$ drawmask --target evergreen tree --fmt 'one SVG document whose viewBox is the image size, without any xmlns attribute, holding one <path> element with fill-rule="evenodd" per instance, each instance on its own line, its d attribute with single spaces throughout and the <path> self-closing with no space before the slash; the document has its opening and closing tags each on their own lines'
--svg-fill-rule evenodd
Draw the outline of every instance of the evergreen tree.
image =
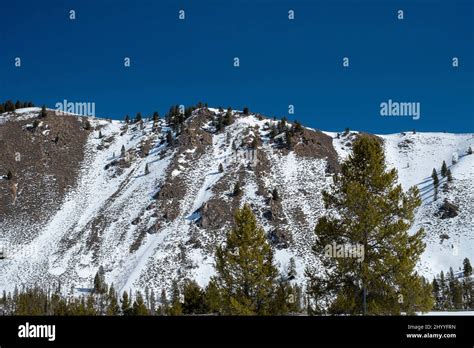
<svg viewBox="0 0 474 348">
<path fill-rule="evenodd" d="M 135 299 L 133 303 L 132 310 L 133 315 L 138 316 L 142 316 L 149 315 L 148 311 L 145 305 L 142 294 L 139 290 L 136 294 Z"/>
<path fill-rule="evenodd" d="M 297 275 L 295 259 L 292 257 L 291 256 L 290 260 L 287 273 L 287 279 L 289 280 L 293 280 L 296 276 Z"/>
<path fill-rule="evenodd" d="M 160 297 L 160 313 L 161 315 L 165 315 L 168 314 L 169 309 L 169 305 L 165 289 L 162 289 Z"/>
<path fill-rule="evenodd" d="M 435 168 L 433 168 L 433 171 L 431 176 L 433 180 L 434 190 L 434 200 L 437 200 L 438 194 L 438 189 L 439 181 L 437 173 Z"/>
<path fill-rule="evenodd" d="M 112 283 L 109 289 L 108 298 L 108 303 L 106 311 L 106 315 L 111 316 L 115 316 L 120 314 L 120 307 L 118 303 L 117 293 L 116 292 L 113 283 Z"/>
<path fill-rule="evenodd" d="M 15 105 L 11 100 L 7 100 L 5 103 L 5 111 L 9 112 L 13 111 L 14 113 L 15 109 Z"/>
<path fill-rule="evenodd" d="M 294 126 L 294 132 L 297 133 L 301 132 L 302 131 L 302 127 L 300 123 L 297 121 L 295 121 Z"/>
<path fill-rule="evenodd" d="M 90 122 L 87 118 L 83 120 L 83 128 L 86 130 L 91 130 L 92 126 L 91 128 L 91 124 Z"/>
<path fill-rule="evenodd" d="M 448 169 L 445 161 L 443 160 L 442 166 L 441 169 L 441 173 L 442 177 L 446 177 L 447 175 L 447 173 Z"/>
<path fill-rule="evenodd" d="M 107 290 L 107 286 L 105 282 L 105 272 L 103 268 L 103 266 L 100 266 L 94 278 L 94 293 L 102 294 L 103 293 Z"/>
<path fill-rule="evenodd" d="M 124 291 L 121 301 L 121 310 L 123 315 L 126 316 L 132 315 L 132 309 L 130 304 L 130 300 L 127 291 Z"/>
<path fill-rule="evenodd" d="M 126 152 L 125 147 L 126 146 L 122 145 L 121 150 L 121 156 L 124 157 L 125 157 Z"/>
<path fill-rule="evenodd" d="M 206 312 L 211 314 L 218 313 L 220 312 L 221 308 L 221 301 L 220 294 L 217 283 L 215 279 L 211 279 L 211 280 L 208 284 L 205 290 L 204 299 L 205 306 L 206 310 Z"/>
<path fill-rule="evenodd" d="M 458 310 L 463 308 L 462 303 L 462 288 L 460 283 L 458 279 L 455 278 L 454 273 L 452 267 L 450 267 L 448 275 L 449 294 L 449 298 L 450 308 Z"/>
<path fill-rule="evenodd" d="M 220 173 L 224 172 L 224 169 L 222 163 L 220 163 L 218 169 L 218 170 Z"/>
<path fill-rule="evenodd" d="M 205 298 L 204 293 L 197 283 L 192 280 L 185 282 L 183 290 L 184 299 L 183 308 L 183 314 L 201 314 L 205 313 L 206 308 L 205 307 Z"/>
<path fill-rule="evenodd" d="M 173 139 L 173 137 L 171 131 L 168 131 L 166 135 L 166 140 L 169 145 L 172 146 L 174 142 Z"/>
<path fill-rule="evenodd" d="M 464 309 L 470 309 L 474 307 L 474 289 L 473 282 L 471 279 L 472 273 L 473 275 L 472 267 L 468 258 L 463 259 L 463 280 L 462 284 L 463 294 L 463 299 Z"/>
<path fill-rule="evenodd" d="M 323 196 L 326 208 L 335 212 L 319 218 L 315 230 L 318 242 L 314 246 L 313 250 L 322 260 L 325 270 L 324 275 L 313 275 L 307 271 L 310 281 L 309 292 L 314 300 L 313 311 L 337 314 L 398 314 L 402 312 L 411 313 L 428 310 L 432 307 L 431 286 L 422 279 L 415 271 L 416 264 L 425 247 L 423 243 L 424 231 L 421 229 L 411 235 L 408 232 L 413 222 L 415 209 L 421 204 L 418 189 L 412 186 L 406 193 L 397 182 L 397 173 L 395 169 L 386 172 L 385 158 L 382 146 L 376 138 L 366 135 L 360 135 L 353 144 L 353 152 L 342 165 L 341 174 L 335 175 L 332 193 L 324 191 Z M 337 250 L 350 247 L 359 250 L 350 257 L 334 257 Z"/>
<path fill-rule="evenodd" d="M 444 310 L 448 309 L 448 297 L 449 289 L 446 283 L 446 281 L 443 270 L 440 273 L 439 283 L 440 293 L 440 310 Z"/>
<path fill-rule="evenodd" d="M 12 172 L 9 170 L 7 173 L 7 180 L 12 180 L 13 176 Z"/>
<path fill-rule="evenodd" d="M 441 300 L 440 287 L 438 282 L 435 277 L 434 279 L 433 277 L 432 285 L 432 289 L 433 297 L 435 300 L 435 304 L 434 309 L 441 310 L 442 306 Z"/>
<path fill-rule="evenodd" d="M 224 117 L 223 121 L 223 125 L 227 126 L 233 123 L 233 116 L 231 107 L 228 107 L 228 108 Z"/>
<path fill-rule="evenodd" d="M 153 289 L 151 289 L 149 300 L 149 305 L 148 303 L 149 310 L 151 315 L 155 315 L 156 313 L 156 301 L 155 294 Z"/>
<path fill-rule="evenodd" d="M 233 194 L 236 198 L 238 196 L 242 193 L 239 182 L 236 182 L 233 189 Z"/>
<path fill-rule="evenodd" d="M 1 103 L 0 104 L 0 114 L 4 113 L 5 111 L 4 105 Z"/>
<path fill-rule="evenodd" d="M 274 258 L 272 249 L 268 243 L 263 229 L 258 226 L 254 215 L 249 205 L 245 204 L 242 209 L 238 209 L 235 214 L 235 226 L 227 235 L 226 246 L 218 246 L 216 253 L 216 268 L 217 274 L 215 280 L 221 296 L 223 313 L 233 315 L 264 315 L 270 313 L 276 282 L 277 270 L 273 263 Z"/>
<path fill-rule="evenodd" d="M 244 115 L 249 115 L 249 108 L 248 107 L 244 107 L 243 112 Z"/>
<path fill-rule="evenodd" d="M 216 131 L 217 132 L 221 131 L 224 127 L 224 123 L 223 118 L 220 114 L 219 116 L 218 114 L 217 119 L 215 123 Z"/>
<path fill-rule="evenodd" d="M 473 153 L 472 148 L 470 145 L 467 152 L 467 154 L 471 155 Z"/>
<path fill-rule="evenodd" d="M 169 307 L 168 314 L 172 316 L 176 316 L 184 314 L 183 313 L 183 311 L 181 299 L 181 292 L 180 292 L 178 284 L 176 280 L 173 280 L 172 284 L 171 295 L 171 306 Z"/>
<path fill-rule="evenodd" d="M 46 107 L 47 106 L 43 105 L 39 116 L 41 118 L 45 118 L 47 115 Z"/>
<path fill-rule="evenodd" d="M 272 192 L 272 199 L 276 201 L 278 201 L 280 199 L 279 196 L 277 188 L 275 187 Z"/>
<path fill-rule="evenodd" d="M 448 169 L 447 172 L 447 180 L 448 182 L 452 182 L 453 180 L 452 174 L 450 169 Z"/>
<path fill-rule="evenodd" d="M 140 112 L 139 112 L 136 114 L 135 123 L 141 122 L 139 121 L 142 121 L 142 116 Z"/>
<path fill-rule="evenodd" d="M 103 138 L 103 136 L 100 130 L 99 131 L 98 137 L 99 139 Z"/>
<path fill-rule="evenodd" d="M 22 108 L 24 106 L 22 104 L 18 99 L 15 105 L 15 108 L 18 109 Z"/>
<path fill-rule="evenodd" d="M 148 165 L 148 163 L 146 163 L 145 170 L 145 175 L 148 175 L 150 173 Z"/>
<path fill-rule="evenodd" d="M 156 123 L 158 122 L 159 118 L 159 114 L 156 110 L 153 114 L 153 122 Z"/>
<path fill-rule="evenodd" d="M 129 116 L 127 115 L 126 115 L 124 120 L 125 124 L 129 124 L 130 120 Z"/>
</svg>

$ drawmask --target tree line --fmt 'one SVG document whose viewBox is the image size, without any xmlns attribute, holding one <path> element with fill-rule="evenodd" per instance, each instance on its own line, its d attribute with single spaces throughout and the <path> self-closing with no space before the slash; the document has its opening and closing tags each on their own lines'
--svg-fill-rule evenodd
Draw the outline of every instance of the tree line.
<svg viewBox="0 0 474 348">
<path fill-rule="evenodd" d="M 432 284 L 433 297 L 435 298 L 435 302 L 434 309 L 442 311 L 451 310 L 472 310 L 474 307 L 474 281 L 472 277 L 472 267 L 469 259 L 465 258 L 463 261 L 462 269 L 455 273 L 451 267 L 446 274 L 442 271 L 433 279 Z"/>
<path fill-rule="evenodd" d="M 13 112 L 17 109 L 29 107 L 34 107 L 34 104 L 31 102 L 24 102 L 17 100 L 14 104 L 12 100 L 7 100 L 6 102 L 2 103 L 0 103 L 0 113 L 9 112 Z"/>
</svg>

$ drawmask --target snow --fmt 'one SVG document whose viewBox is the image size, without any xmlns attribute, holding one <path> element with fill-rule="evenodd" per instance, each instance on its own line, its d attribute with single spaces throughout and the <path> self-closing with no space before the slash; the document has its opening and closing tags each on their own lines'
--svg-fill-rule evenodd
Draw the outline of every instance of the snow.
<svg viewBox="0 0 474 348">
<path fill-rule="evenodd" d="M 101 125 L 102 138 L 115 137 L 108 148 L 96 150 L 101 141 L 92 132 L 86 144 L 87 155 L 82 164 L 78 184 L 68 192 L 60 207 L 31 242 L 17 241 L 19 252 L 0 262 L 0 289 L 12 290 L 14 285 L 61 280 L 66 292 L 72 286 L 83 289 L 89 288 L 100 264 L 106 270 L 106 280 L 120 290 L 142 288 L 146 285 L 158 291 L 171 285 L 171 279 L 189 277 L 194 279 L 203 287 L 215 273 L 213 248 L 192 248 L 187 245 L 194 233 L 202 244 L 213 247 L 223 242 L 228 225 L 217 231 L 210 232 L 197 226 L 196 222 L 200 217 L 199 209 L 211 199 L 218 198 L 225 204 L 232 204 L 228 192 L 216 193 L 214 189 L 225 177 L 230 190 L 242 169 L 245 179 L 240 204 L 251 202 L 266 233 L 272 233 L 273 225 L 260 215 L 268 206 L 266 199 L 274 188 L 278 189 L 282 211 L 279 223 L 281 227 L 293 239 L 288 248 L 275 249 L 275 260 L 281 272 L 286 270 L 291 258 L 295 259 L 297 274 L 295 282 L 305 283 L 304 269 L 308 267 L 321 272 L 321 263 L 310 250 L 315 241 L 314 227 L 319 217 L 325 213 L 321 192 L 330 188 L 331 178 L 325 174 L 326 160 L 299 158 L 293 151 L 285 154 L 275 149 L 265 136 L 264 126 L 273 120 L 259 120 L 252 115 L 244 117 L 239 116 L 224 132 L 212 135 L 212 143 L 202 154 L 195 148 L 190 148 L 179 154 L 165 144 L 159 145 L 168 128 L 161 119 L 162 134 L 151 134 L 152 122 L 145 123 L 145 134 L 137 127 L 130 127 L 126 134 L 120 137 L 122 122 L 91 119 L 92 125 Z M 423 226 L 426 232 L 426 249 L 418 266 L 419 272 L 428 277 L 452 267 L 456 269 L 465 257 L 474 258 L 474 217 L 471 212 L 474 199 L 474 155 L 465 156 L 468 146 L 474 147 L 473 134 L 417 133 L 407 132 L 403 134 L 378 135 L 383 140 L 388 168 L 397 167 L 399 182 L 405 190 L 414 185 L 420 189 L 424 204 L 418 210 L 412 232 Z M 175 220 L 162 223 L 156 233 L 141 232 L 153 227 L 157 220 L 153 210 L 146 209 L 153 201 L 153 197 L 166 178 L 177 177 L 185 192 L 179 200 L 179 214 Z M 256 136 L 256 126 L 264 140 L 259 149 L 270 161 L 269 172 L 258 178 L 253 169 L 246 168 L 247 161 L 237 157 L 232 147 L 232 141 L 239 145 L 246 136 Z M 129 167 L 119 171 L 113 166 L 105 171 L 104 166 L 119 157 L 122 144 L 133 155 L 143 139 L 150 139 L 154 142 L 148 157 L 135 156 Z M 433 188 L 430 175 L 434 167 L 439 172 L 443 159 L 451 169 L 454 179 L 449 192 L 440 191 L 438 200 L 433 202 Z M 335 150 L 342 161 L 350 154 L 353 135 L 337 137 L 336 133 L 324 132 L 332 137 Z M 433 215 L 445 198 L 460 206 L 460 215 L 454 218 L 441 220 Z M 23 109 L 15 116 L 10 113 L 0 115 L 0 123 L 23 118 L 37 117 L 39 107 L 33 110 Z M 96 248 L 90 248 L 87 241 L 95 236 L 99 241 Z M 451 160 L 453 152 L 459 153 L 459 161 L 452 166 Z M 7 225 L 2 222 L 1 228 L 19 229 L 24 227 Z M 449 235 L 449 239 L 440 244 L 440 237 L 443 233 Z M 143 174 L 146 163 L 151 171 L 147 176 Z M 256 193 L 261 184 L 264 188 L 263 196 Z M 142 221 L 138 226 L 130 223 L 138 218 Z M 218 172 L 219 163 L 223 165 L 224 173 Z M 219 113 L 217 109 L 210 108 L 210 112 Z M 96 220 L 99 215 L 104 221 Z"/>
</svg>

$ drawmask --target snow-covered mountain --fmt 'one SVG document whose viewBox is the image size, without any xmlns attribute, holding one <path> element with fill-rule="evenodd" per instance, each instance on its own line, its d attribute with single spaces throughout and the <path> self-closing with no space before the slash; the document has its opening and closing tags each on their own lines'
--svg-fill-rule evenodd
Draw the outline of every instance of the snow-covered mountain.
<svg viewBox="0 0 474 348">
<path fill-rule="evenodd" d="M 232 111 L 234 122 L 216 131 L 216 120 L 226 112 L 210 108 L 197 109 L 184 122 L 177 136 L 170 138 L 169 132 L 175 134 L 162 119 L 155 126 L 152 120 L 126 125 L 122 122 L 103 119 L 82 117 L 71 115 L 57 116 L 51 109 L 47 117 L 38 119 L 39 109 L 31 108 L 0 115 L 0 175 L 6 174 L 0 181 L 0 231 L 6 257 L 0 260 L 0 290 L 12 290 L 14 286 L 61 282 L 63 289 L 89 288 L 100 265 L 104 267 L 106 280 L 122 290 L 148 287 L 158 290 L 169 287 L 173 279 L 192 278 L 204 286 L 213 274 L 215 245 L 222 243 L 231 224 L 233 211 L 246 202 L 250 203 L 275 250 L 276 259 L 282 272 L 288 267 L 291 258 L 296 259 L 297 281 L 304 282 L 304 268 L 320 268 L 319 260 L 310 252 L 314 239 L 313 230 L 318 218 L 325 213 L 322 201 L 322 190 L 328 188 L 340 163 L 350 152 L 356 132 L 331 133 L 302 128 L 288 147 L 284 133 L 269 135 L 276 122 L 257 114 L 246 115 L 238 111 Z M 405 189 L 416 184 L 422 192 L 423 204 L 418 211 L 414 228 L 425 227 L 427 247 L 419 266 L 420 272 L 430 277 L 442 270 L 461 265 L 464 257 L 474 258 L 474 219 L 472 212 L 474 197 L 474 156 L 467 154 L 468 147 L 474 147 L 473 134 L 407 133 L 378 136 L 383 140 L 388 166 L 397 168 L 400 182 Z M 443 159 L 450 167 L 454 180 L 433 199 L 432 168 L 440 169 Z M 442 216 L 445 198 L 457 208 L 457 217 Z M 235 196 L 232 189 L 238 181 L 243 194 Z M 274 187 L 278 192 L 279 200 L 271 199 Z M 7 171 L 14 173 L 7 181 Z M 458 161 L 452 163 L 453 153 Z"/>
</svg>

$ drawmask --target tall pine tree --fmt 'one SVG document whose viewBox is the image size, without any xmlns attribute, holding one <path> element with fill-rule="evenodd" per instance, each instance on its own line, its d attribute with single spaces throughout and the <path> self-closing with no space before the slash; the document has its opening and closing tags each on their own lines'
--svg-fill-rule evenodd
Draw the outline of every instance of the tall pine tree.
<svg viewBox="0 0 474 348">
<path fill-rule="evenodd" d="M 424 249 L 422 228 L 410 236 L 408 231 L 413 222 L 415 210 L 421 202 L 417 188 L 413 187 L 405 193 L 397 182 L 397 173 L 395 169 L 386 171 L 384 152 L 381 144 L 376 138 L 362 134 L 354 143 L 353 152 L 342 166 L 342 173 L 335 175 L 332 192 L 323 192 L 323 197 L 327 208 L 335 212 L 319 219 L 315 231 L 318 240 L 313 249 L 323 262 L 325 269 L 323 276 L 313 275 L 307 271 L 310 281 L 310 293 L 313 297 L 313 310 L 317 312 L 327 312 L 335 314 L 397 314 L 432 309 L 431 285 L 423 280 L 415 271 L 415 266 Z M 336 257 L 327 252 L 330 246 L 357 248 L 363 255 L 353 254 L 354 257 Z"/>
<path fill-rule="evenodd" d="M 227 235 L 226 246 L 218 246 L 216 254 L 216 267 L 217 275 L 215 280 L 221 296 L 222 304 L 222 313 L 230 315 L 265 315 L 271 312 L 272 299 L 275 291 L 276 285 L 277 270 L 273 264 L 274 258 L 273 251 L 268 243 L 263 229 L 257 225 L 256 219 L 249 205 L 246 204 L 242 209 L 238 209 L 235 214 L 235 226 Z"/>
</svg>

